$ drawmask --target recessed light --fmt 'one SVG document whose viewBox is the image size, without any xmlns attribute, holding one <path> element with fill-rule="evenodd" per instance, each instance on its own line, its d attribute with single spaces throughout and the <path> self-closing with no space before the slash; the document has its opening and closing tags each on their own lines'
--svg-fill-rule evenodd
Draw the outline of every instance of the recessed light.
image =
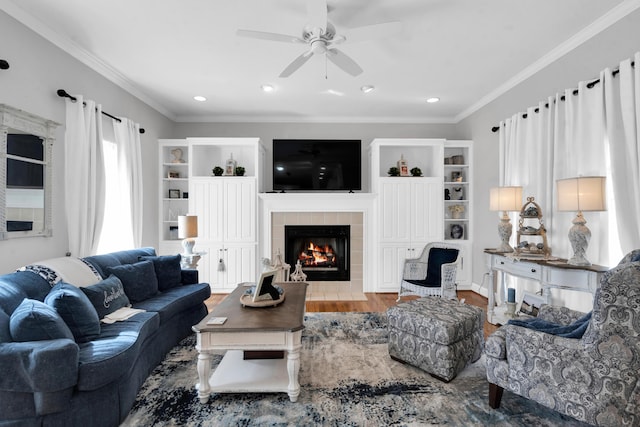
<svg viewBox="0 0 640 427">
<path fill-rule="evenodd" d="M 426 100 L 427 103 L 435 103 L 439 101 L 441 99 L 437 97 L 431 97 Z"/>
<path fill-rule="evenodd" d="M 360 90 L 364 93 L 369 93 L 375 89 L 375 87 L 371 85 L 365 85 L 360 88 Z"/>
<path fill-rule="evenodd" d="M 193 99 L 199 102 L 203 102 L 207 100 L 207 98 L 203 96 L 194 96 Z"/>
<path fill-rule="evenodd" d="M 271 92 L 275 90 L 274 86 L 273 86 L 269 84 L 263 84 L 265 85 L 261 85 L 261 89 L 265 92 Z"/>
</svg>

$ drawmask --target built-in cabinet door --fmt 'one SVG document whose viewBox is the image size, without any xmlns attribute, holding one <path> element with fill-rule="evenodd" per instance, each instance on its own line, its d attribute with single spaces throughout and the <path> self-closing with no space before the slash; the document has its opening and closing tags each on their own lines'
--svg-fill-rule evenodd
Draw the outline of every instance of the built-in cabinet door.
<svg viewBox="0 0 640 427">
<path fill-rule="evenodd" d="M 379 204 L 380 220 L 380 240 L 384 242 L 411 242 L 411 237 L 410 222 L 411 216 L 411 188 L 406 181 L 402 182 L 405 178 L 388 178 L 386 179 L 381 179 L 380 188 Z"/>
<path fill-rule="evenodd" d="M 381 182 L 380 191 L 381 242 L 403 242 L 412 243 L 418 241 L 430 242 L 441 239 L 442 233 L 442 203 L 443 184 L 436 179 L 432 178 L 382 178 Z"/>
<path fill-rule="evenodd" d="M 256 181 L 254 177 L 247 177 L 245 178 L 234 178 L 224 179 L 224 197 L 221 209 L 225 211 L 225 218 L 223 231 L 225 242 L 256 242 Z"/>
<path fill-rule="evenodd" d="M 223 236 L 225 210 L 223 201 L 224 187 L 224 183 L 222 179 L 208 178 L 193 178 L 190 183 L 189 209 L 189 213 L 198 216 L 198 239 L 208 241 L 223 241 Z"/>
<path fill-rule="evenodd" d="M 256 278 L 255 274 L 256 268 L 256 244 L 249 244 L 247 245 L 213 245 L 209 246 L 211 251 L 208 266 L 210 282 L 213 292 L 226 292 L 235 289 L 238 284 L 242 282 L 255 282 Z"/>
<path fill-rule="evenodd" d="M 379 260 L 378 285 L 377 292 L 398 292 L 400 281 L 402 275 L 405 259 L 410 257 L 411 252 L 409 247 L 405 245 L 401 245 L 383 244 L 379 249 L 380 258 Z"/>
</svg>

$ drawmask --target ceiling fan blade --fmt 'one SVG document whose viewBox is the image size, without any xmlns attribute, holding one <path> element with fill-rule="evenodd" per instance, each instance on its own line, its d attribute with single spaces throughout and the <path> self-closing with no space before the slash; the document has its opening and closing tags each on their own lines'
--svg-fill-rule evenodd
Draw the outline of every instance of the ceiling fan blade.
<svg viewBox="0 0 640 427">
<path fill-rule="evenodd" d="M 327 50 L 326 54 L 328 59 L 341 69 L 354 77 L 362 73 L 363 69 L 352 59 L 338 49 L 333 48 Z"/>
<path fill-rule="evenodd" d="M 399 33 L 402 31 L 403 26 L 401 22 L 389 22 L 385 23 L 376 24 L 355 28 L 344 33 L 344 43 L 354 43 L 371 40 L 381 39 L 390 37 Z"/>
<path fill-rule="evenodd" d="M 294 36 L 274 33 L 258 31 L 250 30 L 246 30 L 240 29 L 235 32 L 237 36 L 266 40 L 281 42 L 292 43 L 307 43 L 298 37 Z"/>
<path fill-rule="evenodd" d="M 322 30 L 322 33 L 326 32 L 328 16 L 327 0 L 307 0 L 307 11 L 309 23 L 310 28 L 314 29 L 319 28 Z"/>
<path fill-rule="evenodd" d="M 313 56 L 313 52 L 309 50 L 299 56 L 295 59 L 283 70 L 279 76 L 280 78 L 284 78 L 288 77 L 297 70 L 308 61 L 311 56 Z"/>
</svg>

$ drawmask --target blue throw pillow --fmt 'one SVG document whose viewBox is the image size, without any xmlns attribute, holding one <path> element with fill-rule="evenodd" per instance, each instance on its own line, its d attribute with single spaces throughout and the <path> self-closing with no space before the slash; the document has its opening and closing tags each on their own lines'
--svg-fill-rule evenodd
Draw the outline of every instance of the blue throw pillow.
<svg viewBox="0 0 640 427">
<path fill-rule="evenodd" d="M 157 294 L 158 292 L 158 283 L 155 272 L 154 266 L 152 261 L 147 260 L 131 264 L 127 264 L 111 267 L 107 267 L 107 272 L 116 276 L 120 279 L 124 287 L 125 292 L 131 302 L 138 302 L 143 301 Z"/>
<path fill-rule="evenodd" d="M 87 342 L 99 336 L 101 330 L 99 317 L 96 310 L 89 299 L 86 294 L 77 287 L 64 282 L 61 282 L 54 286 L 45 299 L 45 303 L 54 308 L 72 332 L 76 342 L 81 343 Z"/>
<path fill-rule="evenodd" d="M 139 260 L 149 260 L 153 262 L 154 268 L 156 275 L 159 290 L 164 291 L 182 285 L 182 270 L 180 265 L 181 259 L 181 255 L 164 255 L 162 256 L 141 256 Z"/>
<path fill-rule="evenodd" d="M 425 278 L 427 286 L 434 286 L 438 287 L 441 286 L 441 268 L 443 264 L 454 262 L 458 256 L 458 249 L 435 248 L 431 248 L 428 257 L 428 265 L 426 278 Z"/>
<path fill-rule="evenodd" d="M 10 333 L 10 326 L 9 328 L 10 320 L 10 316 L 3 311 L 5 310 L 0 309 L 0 343 L 5 342 L 12 342 L 13 340 Z"/>
<path fill-rule="evenodd" d="M 66 338 L 72 340 L 74 339 L 72 332 L 53 308 L 40 301 L 25 298 L 12 314 L 10 320 L 10 331 L 13 341 L 20 342 L 49 340 Z"/>
<path fill-rule="evenodd" d="M 126 294 L 122 283 L 118 277 L 112 275 L 97 284 L 80 288 L 82 292 L 86 295 L 95 309 L 99 318 L 102 319 L 107 315 L 123 307 L 129 306 L 130 302 Z"/>
</svg>

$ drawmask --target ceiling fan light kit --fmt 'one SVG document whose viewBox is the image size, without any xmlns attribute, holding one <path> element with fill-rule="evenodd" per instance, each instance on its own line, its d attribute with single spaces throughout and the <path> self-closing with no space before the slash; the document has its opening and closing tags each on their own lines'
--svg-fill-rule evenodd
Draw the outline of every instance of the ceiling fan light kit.
<svg viewBox="0 0 640 427">
<path fill-rule="evenodd" d="M 307 7 L 308 23 L 303 29 L 301 38 L 283 34 L 241 29 L 236 32 L 238 36 L 278 42 L 301 44 L 306 44 L 309 48 L 296 58 L 280 73 L 279 77 L 284 78 L 288 77 L 300 68 L 314 55 L 323 55 L 340 69 L 354 77 L 362 73 L 363 69 L 350 57 L 335 47 L 336 45 L 363 41 L 388 37 L 401 29 L 401 24 L 397 22 L 390 22 L 355 28 L 345 35 L 338 35 L 334 26 L 328 20 L 328 10 L 326 0 L 307 0 Z"/>
</svg>

